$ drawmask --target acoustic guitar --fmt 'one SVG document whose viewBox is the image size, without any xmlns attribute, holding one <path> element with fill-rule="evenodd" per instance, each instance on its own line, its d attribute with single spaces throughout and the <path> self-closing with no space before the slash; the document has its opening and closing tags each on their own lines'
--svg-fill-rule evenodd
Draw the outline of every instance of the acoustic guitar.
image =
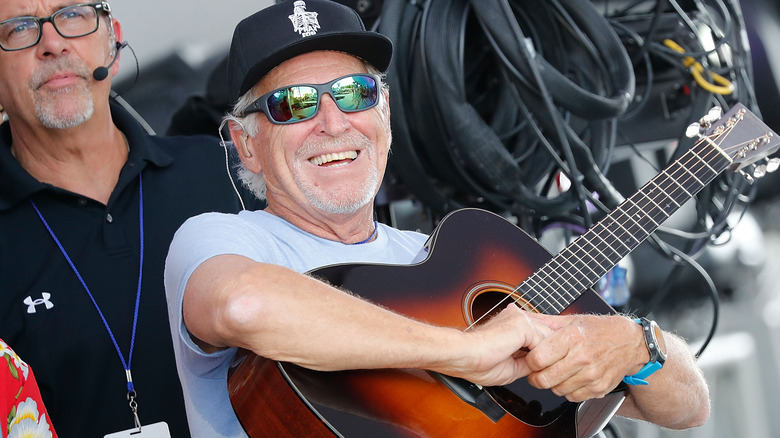
<svg viewBox="0 0 780 438">
<path fill-rule="evenodd" d="M 737 105 L 722 117 L 707 115 L 691 132 L 701 139 L 686 153 L 554 257 L 518 227 L 498 215 L 477 209 L 462 209 L 445 216 L 422 249 L 428 253 L 423 263 L 405 266 L 368 264 L 333 265 L 315 270 L 310 274 L 360 295 L 376 303 L 425 322 L 466 329 L 512 301 L 526 310 L 548 314 L 615 313 L 591 287 L 692 197 L 725 169 L 738 170 L 752 164 L 756 175 L 777 167 L 778 159 L 764 159 L 778 147 L 777 136 L 742 105 Z M 233 408 L 247 434 L 252 437 L 519 437 L 590 437 L 602 430 L 626 397 L 623 383 L 605 397 L 575 404 L 546 390 L 535 389 L 523 379 L 502 387 L 482 387 L 460 379 L 418 369 L 357 370 L 336 372 L 317 372 L 291 364 L 272 361 L 247 351 L 240 351 L 230 372 L 228 387 Z"/>
</svg>

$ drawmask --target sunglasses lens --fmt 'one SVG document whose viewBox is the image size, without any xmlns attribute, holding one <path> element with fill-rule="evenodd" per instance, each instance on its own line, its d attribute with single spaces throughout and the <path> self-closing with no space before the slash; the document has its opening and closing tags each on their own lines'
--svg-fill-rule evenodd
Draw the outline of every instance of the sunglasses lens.
<svg viewBox="0 0 780 438">
<path fill-rule="evenodd" d="M 375 80 L 371 76 L 355 75 L 341 79 L 333 84 L 331 89 L 336 102 L 341 109 L 348 112 L 364 110 L 374 106 L 377 102 L 377 85 Z"/>
<path fill-rule="evenodd" d="M 318 101 L 318 93 L 315 88 L 306 86 L 295 86 L 276 91 L 268 98 L 267 103 L 271 118 L 277 122 L 301 121 L 312 117 L 316 112 Z"/>
<path fill-rule="evenodd" d="M 316 115 L 319 102 L 319 94 L 316 86 L 297 85 L 277 90 L 268 96 L 266 101 L 268 112 L 268 117 L 277 123 L 293 123 L 306 120 Z M 332 83 L 330 91 L 339 108 L 345 112 L 352 112 L 365 110 L 371 108 L 377 104 L 378 96 L 378 83 L 373 77 L 366 75 L 354 75 L 342 78 Z"/>
</svg>

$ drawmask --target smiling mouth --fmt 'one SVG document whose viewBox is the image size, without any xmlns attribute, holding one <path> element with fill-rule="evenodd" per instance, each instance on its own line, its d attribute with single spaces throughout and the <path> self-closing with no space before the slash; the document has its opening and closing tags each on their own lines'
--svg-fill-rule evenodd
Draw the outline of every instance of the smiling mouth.
<svg viewBox="0 0 780 438">
<path fill-rule="evenodd" d="M 313 164 L 319 166 L 335 162 L 340 162 L 345 160 L 349 160 L 351 161 L 357 158 L 359 152 L 352 150 L 354 151 L 349 151 L 334 153 L 325 154 L 311 158 L 309 161 Z"/>
</svg>

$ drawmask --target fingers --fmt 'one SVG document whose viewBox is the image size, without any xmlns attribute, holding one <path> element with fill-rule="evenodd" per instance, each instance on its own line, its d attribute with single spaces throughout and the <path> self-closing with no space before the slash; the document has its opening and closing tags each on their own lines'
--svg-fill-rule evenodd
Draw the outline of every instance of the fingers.
<svg viewBox="0 0 780 438">
<path fill-rule="evenodd" d="M 500 313 L 509 317 L 513 318 L 518 327 L 517 328 L 522 331 L 525 339 L 521 348 L 525 348 L 530 349 L 534 348 L 553 332 L 550 327 L 531 318 L 532 313 L 522 310 L 518 306 L 510 305 Z"/>
<path fill-rule="evenodd" d="M 531 319 L 537 323 L 543 324 L 553 330 L 558 330 L 564 327 L 572 324 L 577 315 L 572 316 L 560 315 L 549 315 L 541 313 L 527 312 L 530 319 Z"/>
<path fill-rule="evenodd" d="M 577 402 L 589 399 L 602 397 L 615 388 L 617 384 L 612 378 L 601 371 L 597 366 L 583 367 L 574 372 L 574 368 L 553 366 L 540 372 L 533 372 L 528 375 L 528 380 L 531 385 L 543 389 L 549 389 L 555 394 L 566 398 L 571 401 Z"/>
<path fill-rule="evenodd" d="M 543 324 L 554 331 L 527 354 L 525 360 L 531 371 L 528 377 L 529 383 L 538 388 L 552 390 L 556 395 L 563 396 L 572 401 L 580 401 L 605 395 L 617 386 L 625 371 L 626 358 L 633 356 L 630 345 L 620 340 L 627 337 L 619 331 L 622 317 L 610 316 L 587 316 L 583 315 L 555 316 L 530 314 L 529 319 Z"/>
<path fill-rule="evenodd" d="M 551 391 L 574 402 L 603 396 L 614 388 L 625 374 L 629 358 L 635 355 L 625 333 L 621 317 L 580 315 L 554 316 L 530 313 L 515 306 L 509 306 L 471 332 L 473 360 L 466 370 L 461 369 L 461 376 L 475 383 L 486 385 L 504 385 L 527 375 L 530 385 Z"/>
<path fill-rule="evenodd" d="M 496 327 L 506 331 L 505 333 L 513 338 L 517 350 L 534 348 L 546 337 L 553 331 L 547 326 L 534 320 L 529 317 L 530 313 L 525 311 L 514 305 L 509 305 L 483 325 L 480 330 L 487 330 Z"/>
<path fill-rule="evenodd" d="M 584 384 L 574 377 L 588 364 L 584 362 L 578 362 L 578 357 L 572 352 L 570 347 L 576 336 L 562 336 L 560 332 L 556 332 L 549 337 L 549 341 L 529 352 L 526 358 L 526 363 L 531 371 L 528 376 L 528 380 L 531 385 L 543 389 L 551 389 L 556 395 L 564 396 L 581 388 Z M 564 337 L 568 341 L 563 341 Z"/>
<path fill-rule="evenodd" d="M 510 383 L 518 378 L 525 377 L 532 371 L 526 363 L 527 352 L 535 348 L 542 343 L 546 336 L 552 333 L 549 327 L 534 321 L 528 317 L 528 313 L 513 305 L 504 309 L 485 323 L 470 332 L 471 338 L 474 342 L 469 349 L 475 358 L 471 365 L 464 370 L 462 376 L 475 383 L 486 385 L 501 385 Z"/>
</svg>

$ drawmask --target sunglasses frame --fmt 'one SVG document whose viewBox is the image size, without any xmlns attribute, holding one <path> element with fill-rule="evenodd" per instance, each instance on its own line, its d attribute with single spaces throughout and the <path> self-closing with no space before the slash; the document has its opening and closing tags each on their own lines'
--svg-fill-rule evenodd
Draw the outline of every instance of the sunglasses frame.
<svg viewBox="0 0 780 438">
<path fill-rule="evenodd" d="M 307 121 L 315 117 L 318 113 L 320 108 L 321 100 L 324 94 L 329 94 L 336 104 L 336 105 L 342 112 L 349 113 L 364 111 L 375 107 L 379 102 L 382 83 L 378 75 L 371 73 L 354 73 L 339 77 L 323 84 L 309 84 L 305 83 L 289 85 L 275 89 L 261 96 L 257 99 L 244 111 L 244 115 L 261 112 L 266 115 L 266 117 L 271 123 L 283 125 Z M 268 102 L 272 95 L 280 91 L 289 89 L 296 87 L 309 87 L 317 90 L 317 98 L 315 111 L 308 117 L 301 119 L 297 119 L 293 118 L 287 121 L 278 121 L 273 119 L 268 104 Z M 362 76 L 370 78 L 375 81 L 377 98 L 371 105 L 358 109 L 345 109 L 340 106 L 332 91 L 332 87 L 335 83 L 344 79 L 357 76 L 358 77 Z"/>
</svg>

